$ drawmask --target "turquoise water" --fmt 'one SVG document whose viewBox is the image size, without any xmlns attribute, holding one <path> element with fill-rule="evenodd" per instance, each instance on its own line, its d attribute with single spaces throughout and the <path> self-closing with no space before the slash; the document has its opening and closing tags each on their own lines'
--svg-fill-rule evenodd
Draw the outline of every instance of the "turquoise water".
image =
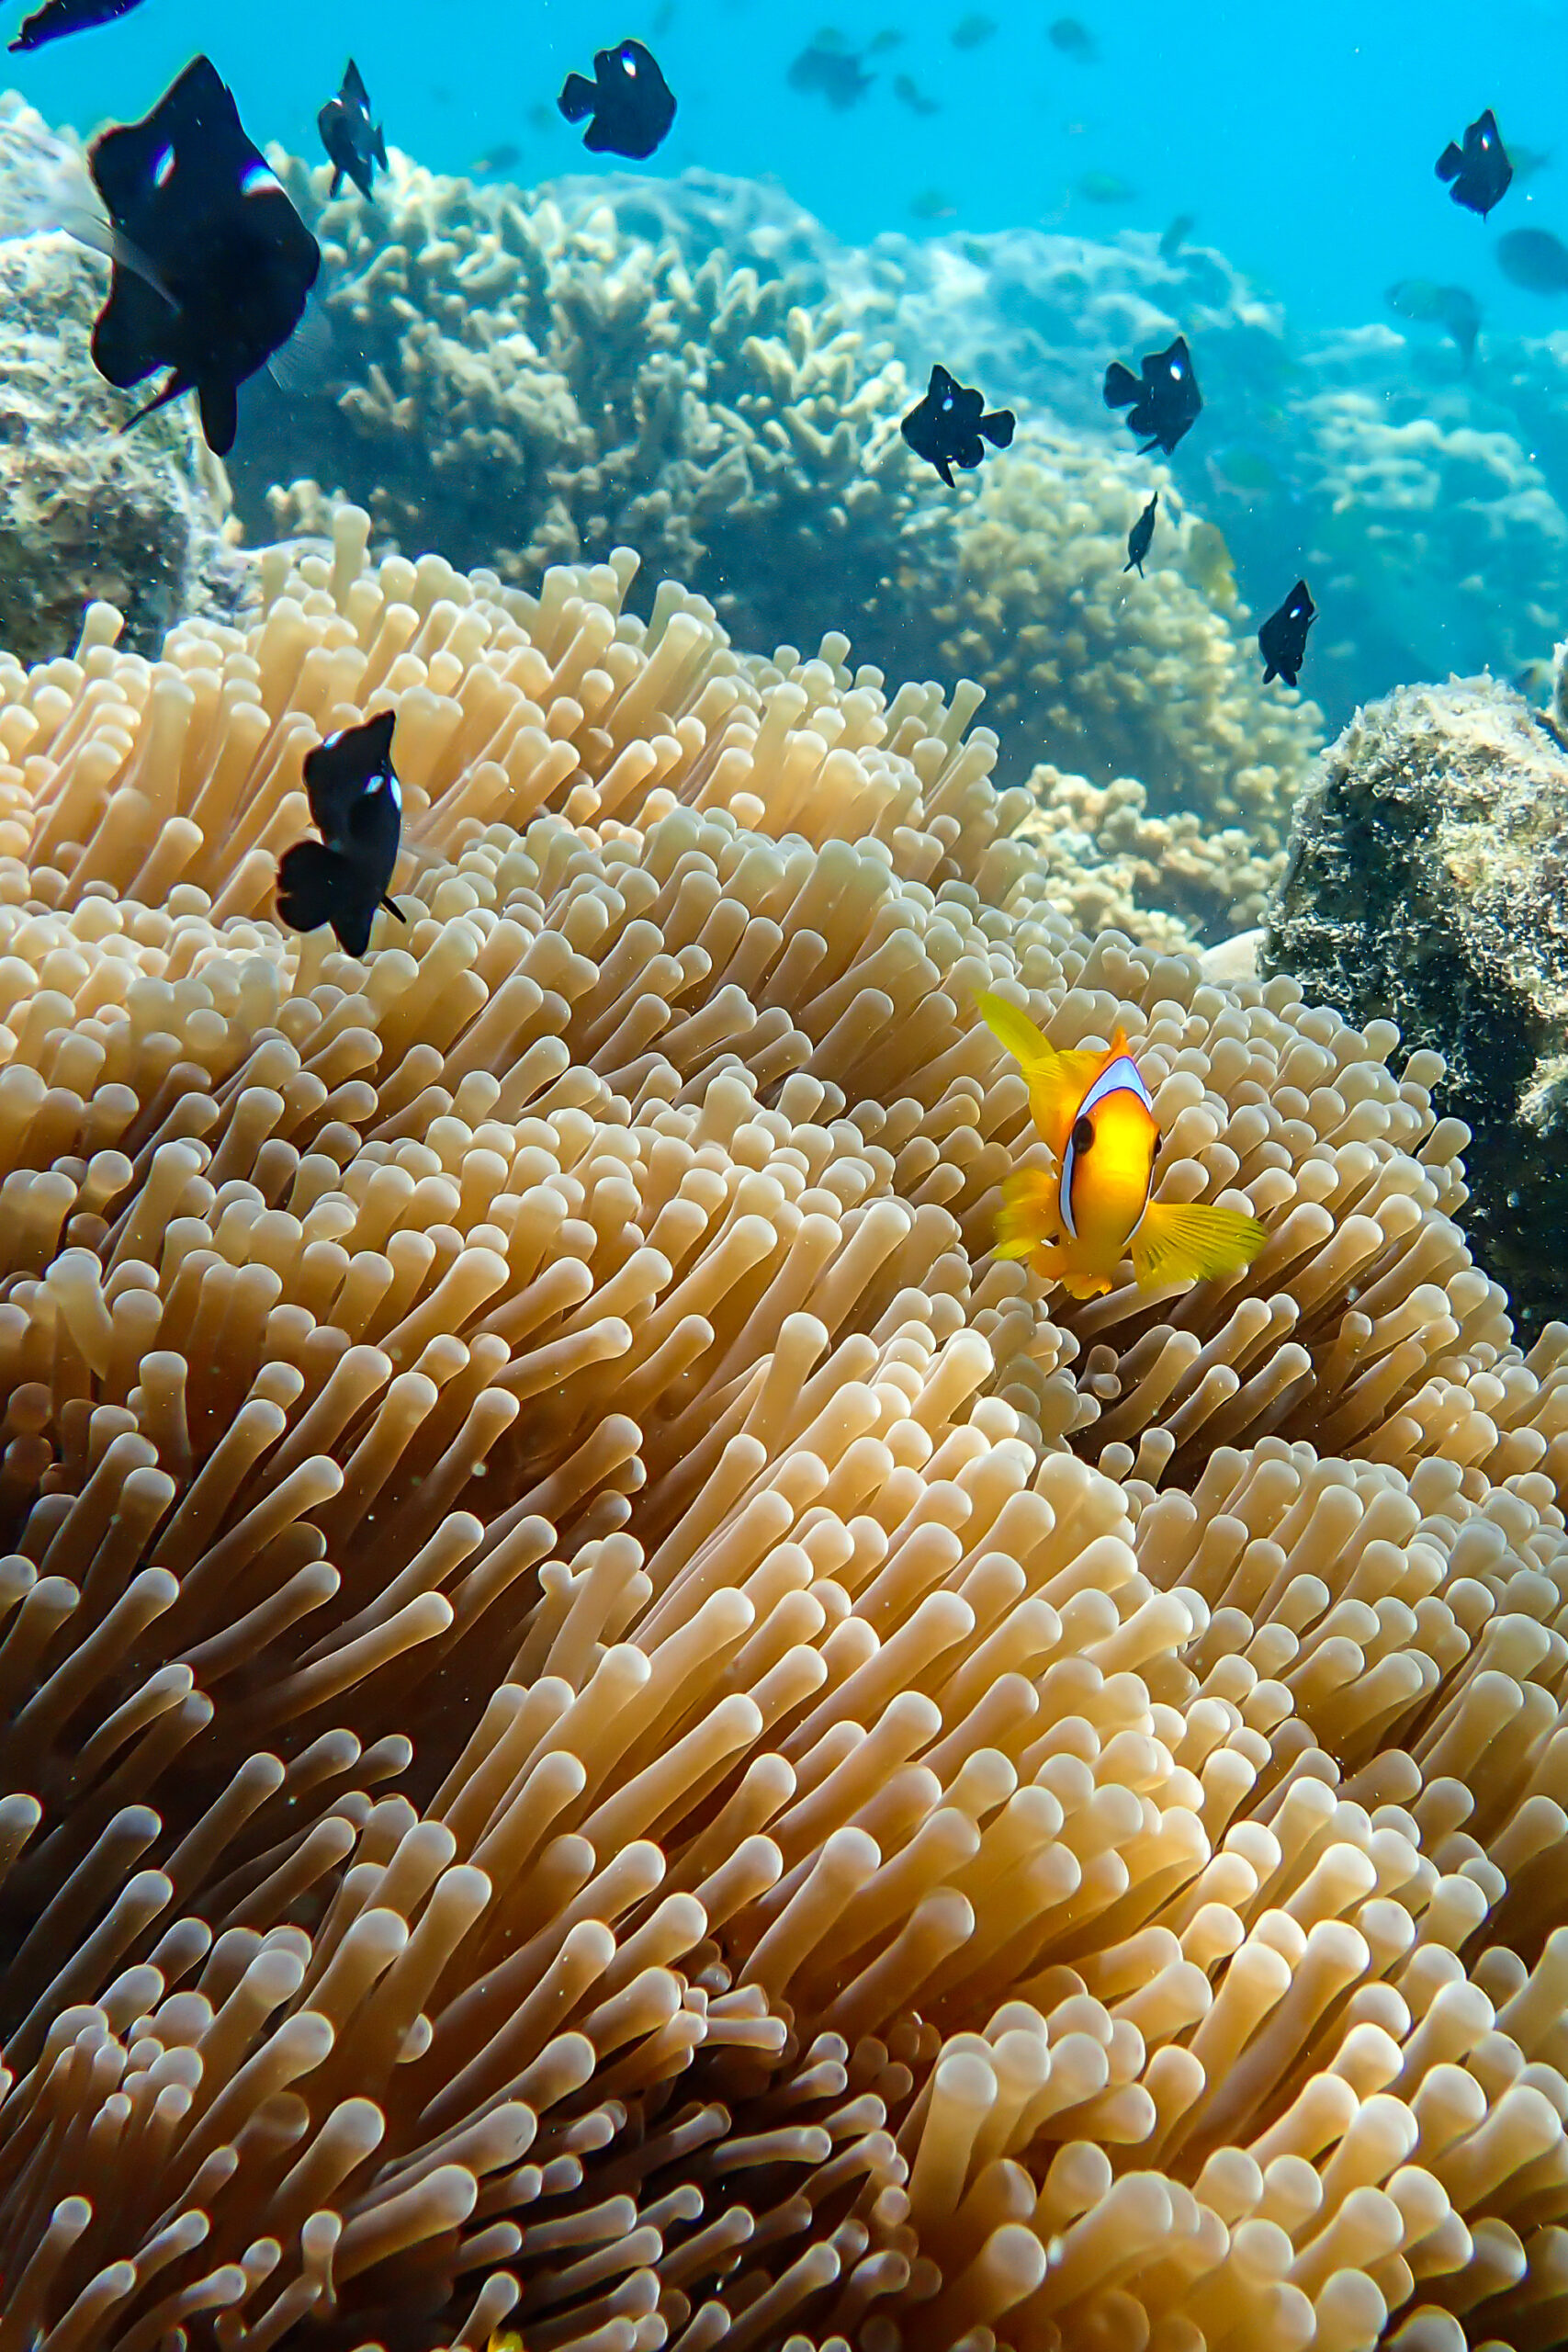
<svg viewBox="0 0 1568 2352">
<path fill-rule="evenodd" d="M 315 153 L 314 117 L 354 52 L 393 143 L 431 166 L 454 171 L 505 140 L 524 151 L 515 175 L 529 181 L 581 164 L 579 139 L 553 109 L 562 79 L 604 43 L 635 34 L 653 47 L 680 101 L 675 128 L 650 169 L 671 175 L 694 163 L 725 173 L 772 175 L 846 238 L 915 227 L 910 200 L 929 189 L 952 201 L 948 229 L 1053 225 L 1096 236 L 1196 213 L 1198 231 L 1309 325 L 1376 318 L 1390 280 L 1417 275 L 1468 284 L 1495 322 L 1537 329 L 1568 318 L 1568 297 L 1549 305 L 1502 282 L 1488 249 L 1506 228 L 1542 225 L 1568 237 L 1568 141 L 1561 104 L 1568 73 L 1568 11 L 1541 0 L 1372 7 L 1363 0 L 1322 0 L 1312 7 L 1165 6 L 1145 0 L 1075 7 L 1100 51 L 1094 65 L 1060 56 L 1044 34 L 1065 0 L 987 0 L 998 31 L 971 51 L 951 42 L 971 0 L 916 8 L 897 0 L 784 9 L 749 0 L 636 0 L 636 6 L 479 0 L 437 8 L 354 0 L 328 8 L 296 0 L 216 12 L 199 0 L 149 0 L 130 17 L 6 62 L 12 81 L 48 116 L 80 127 L 142 112 L 194 51 L 204 47 L 234 88 L 252 135 Z M 1431 173 L 1441 145 L 1490 104 L 1506 139 L 1554 155 L 1485 225 L 1450 206 Z M 863 102 L 841 114 L 784 85 L 788 61 L 824 23 L 863 46 L 882 27 L 901 30 L 903 43 L 869 62 L 877 78 Z M 1136 194 L 1110 207 L 1073 192 L 1093 173 L 1114 175 Z M 939 116 L 918 119 L 891 93 L 899 72 L 942 103 Z M 6 0 L 11 28 L 23 0 Z"/>
</svg>

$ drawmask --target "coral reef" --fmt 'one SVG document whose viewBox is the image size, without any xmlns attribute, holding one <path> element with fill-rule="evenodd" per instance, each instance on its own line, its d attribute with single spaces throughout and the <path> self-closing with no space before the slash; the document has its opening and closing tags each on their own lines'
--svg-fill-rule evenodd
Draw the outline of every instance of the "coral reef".
<svg viewBox="0 0 1568 2352">
<path fill-rule="evenodd" d="M 1239 827 L 1211 833 L 1190 809 L 1168 816 L 1150 816 L 1145 787 L 1129 776 L 1101 787 L 1043 763 L 1027 780 L 1035 805 L 1016 830 L 1051 876 L 1052 898 L 1079 930 L 1091 936 L 1100 929 L 1117 929 L 1143 945 L 1167 953 L 1228 939 L 1237 926 L 1259 922 L 1282 869 L 1283 852 L 1264 854 Z"/>
<path fill-rule="evenodd" d="M 1030 426 L 985 490 L 942 491 L 902 443 L 897 424 L 915 395 L 891 339 L 898 317 L 892 295 L 850 267 L 840 276 L 800 261 L 805 232 L 784 225 L 761 258 L 731 264 L 734 205 L 715 217 L 711 190 L 606 195 L 602 183 L 571 183 L 538 198 L 442 179 L 399 161 L 380 220 L 359 203 L 325 201 L 326 175 L 277 160 L 323 237 L 342 348 L 355 351 L 354 380 L 312 413 L 319 482 L 358 497 L 391 537 L 527 580 L 547 561 L 631 543 L 655 574 L 678 576 L 709 597 L 731 631 L 767 647 L 818 636 L 849 609 L 862 648 L 908 674 L 971 675 L 986 684 L 1021 775 L 1040 750 L 1106 784 L 1129 772 L 1145 780 L 1162 812 L 1187 806 L 1211 826 L 1258 824 L 1263 848 L 1277 847 L 1316 736 L 1313 708 L 1261 694 L 1229 586 L 1201 571 L 1202 526 L 1179 523 L 1147 582 L 1124 591 L 1125 504 L 1146 496 L 1143 473 L 1094 440 Z M 293 413 L 264 397 L 233 468 L 243 510 L 292 530 L 320 530 L 330 503 L 316 481 L 269 493 L 299 443 Z M 698 204 L 703 234 L 677 231 L 687 202 Z"/>
<path fill-rule="evenodd" d="M 1213 562 L 1203 527 L 1187 514 L 1162 469 L 1159 543 L 1146 580 L 1124 573 L 1127 531 L 1148 493 L 1150 469 L 1038 425 L 1021 435 L 1006 466 L 992 468 L 956 520 L 956 573 L 935 605 L 941 672 L 984 678 L 998 728 L 1016 743 L 1043 744 L 1054 762 L 1078 767 L 1101 786 L 1127 776 L 1142 780 L 1155 815 L 1196 811 L 1207 828 L 1240 827 L 1265 855 L 1282 844 L 1294 798 L 1322 732 L 1316 707 L 1292 689 L 1263 688 L 1241 610 L 1195 582 Z"/>
<path fill-rule="evenodd" d="M 830 298 L 802 305 L 795 284 L 711 250 L 689 264 L 675 244 L 624 232 L 599 183 L 537 197 L 437 177 L 397 156 L 375 212 L 346 196 L 327 201 L 328 174 L 277 157 L 289 188 L 321 233 L 340 355 L 352 355 L 351 377 L 333 401 L 311 403 L 309 447 L 319 481 L 363 501 L 380 531 L 413 551 L 438 544 L 452 559 L 531 580 L 546 563 L 631 543 L 655 574 L 684 578 L 709 594 L 728 627 L 770 647 L 797 631 L 818 637 L 849 609 L 874 644 L 905 610 L 901 579 L 942 511 L 924 496 L 897 426 L 913 394 L 889 345 L 867 339 Z M 299 416 L 287 401 L 262 395 L 231 469 L 247 518 L 315 531 L 329 507 L 315 481 L 294 482 Z"/>
<path fill-rule="evenodd" d="M 116 430 L 133 403 L 107 388 L 91 365 L 88 337 L 108 278 L 106 266 L 58 234 L 0 234 L 0 642 L 23 662 L 45 659 L 73 644 L 88 604 L 111 600 L 123 615 L 129 642 L 150 654 L 179 616 L 205 609 L 231 615 L 245 586 L 244 567 L 227 538 L 229 495 L 222 467 L 209 455 L 187 403 L 162 413 L 126 438 Z M 0 169 L 12 140 L 38 119 L 9 100 L 0 101 Z"/>
<path fill-rule="evenodd" d="M 1568 2324 L 1568 1927 L 1555 1849 L 1568 1825 L 1568 1330 L 1521 1353 L 1458 1227 L 1464 1129 L 1431 1111 L 1432 1055 L 1390 1070 L 1391 1028 L 1352 1029 L 1282 979 L 1219 988 L 1192 961 L 1077 935 L 996 790 L 972 690 L 886 689 L 837 637 L 778 663 L 741 656 L 682 591 L 626 612 L 632 560 L 550 572 L 536 596 L 367 549 L 368 517 L 343 513 L 324 551 L 266 558 L 253 626 L 186 625 L 149 665 L 94 611 L 75 658 L 0 676 L 4 1730 L 0 1742 L 0 2265 L 17 2339 L 130 2352 L 209 2328 L 225 2346 L 476 2347 L 510 2321 L 535 2352 L 1162 2347 L 1551 2346 Z M 1168 1134 L 1161 1188 L 1251 1199 L 1271 1240 L 1235 1282 L 1164 1298 L 1128 1288 L 1063 1314 L 987 1249 L 998 1179 L 1030 1140 L 1025 1087 L 971 1009 L 987 983 L 1025 1000 L 1064 1046 L 1130 1027 Z M 301 824 L 300 759 L 321 729 L 395 703 L 411 920 L 361 965 L 270 920 L 272 851 Z"/>
<path fill-rule="evenodd" d="M 1326 753 L 1298 810 L 1286 868 L 1267 934 L 1264 967 L 1286 970 L 1351 1020 L 1392 1016 L 1406 1041 L 1442 1055 L 1438 1102 L 1472 1131 L 1465 1163 L 1472 1197 L 1468 1227 L 1483 1262 L 1506 1283 L 1521 1317 L 1537 1321 L 1568 1305 L 1568 1167 L 1562 1149 L 1562 1070 L 1568 1046 L 1568 954 L 1562 913 L 1568 859 L 1568 758 L 1556 722 L 1529 709 L 1517 694 L 1487 679 L 1408 688 L 1362 712 Z"/>
</svg>

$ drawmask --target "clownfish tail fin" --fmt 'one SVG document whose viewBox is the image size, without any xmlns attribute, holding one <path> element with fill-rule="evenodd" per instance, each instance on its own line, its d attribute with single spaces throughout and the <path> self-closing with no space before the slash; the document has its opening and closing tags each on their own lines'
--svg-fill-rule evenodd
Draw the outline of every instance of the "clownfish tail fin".
<svg viewBox="0 0 1568 2352">
<path fill-rule="evenodd" d="M 1129 1244 L 1136 1281 L 1144 1287 L 1200 1281 L 1239 1272 L 1258 1254 L 1268 1236 L 1258 1219 L 1242 1211 L 1205 1204 L 1151 1202 Z"/>
</svg>

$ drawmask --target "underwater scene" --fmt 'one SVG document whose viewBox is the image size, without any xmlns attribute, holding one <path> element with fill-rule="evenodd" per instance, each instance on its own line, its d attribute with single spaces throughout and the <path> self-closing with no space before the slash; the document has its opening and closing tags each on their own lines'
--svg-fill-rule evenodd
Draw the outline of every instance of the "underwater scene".
<svg viewBox="0 0 1568 2352">
<path fill-rule="evenodd" d="M 1568 0 L 1175 12 L 1150 0 L 848 0 L 836 17 L 730 0 L 213 10 L 207 0 L 0 0 L 0 2352 L 1551 2352 L 1568 2344 Z"/>
</svg>

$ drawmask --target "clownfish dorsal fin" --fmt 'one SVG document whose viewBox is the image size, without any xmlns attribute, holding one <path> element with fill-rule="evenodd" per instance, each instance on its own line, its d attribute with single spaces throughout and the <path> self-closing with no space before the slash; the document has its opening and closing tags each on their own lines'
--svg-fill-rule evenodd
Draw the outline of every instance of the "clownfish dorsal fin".
<svg viewBox="0 0 1568 2352">
<path fill-rule="evenodd" d="M 1056 1048 L 1024 1012 L 987 990 L 976 998 L 977 1008 L 993 1034 L 1019 1064 L 1029 1087 L 1032 1109 L 1040 1136 L 1060 1162 L 1080 1102 L 1101 1072 L 1118 1054 L 1128 1051 L 1124 1033 L 1119 1028 L 1110 1048 L 1101 1052 Z"/>
</svg>

